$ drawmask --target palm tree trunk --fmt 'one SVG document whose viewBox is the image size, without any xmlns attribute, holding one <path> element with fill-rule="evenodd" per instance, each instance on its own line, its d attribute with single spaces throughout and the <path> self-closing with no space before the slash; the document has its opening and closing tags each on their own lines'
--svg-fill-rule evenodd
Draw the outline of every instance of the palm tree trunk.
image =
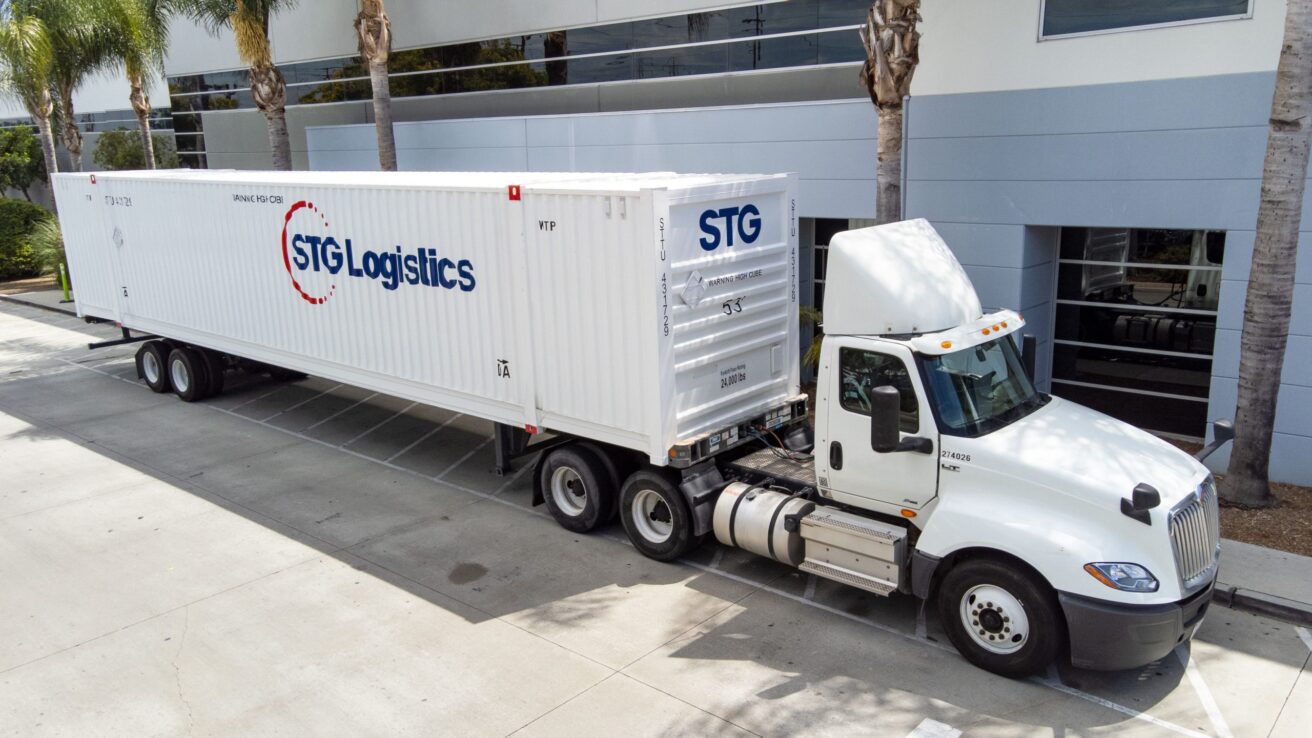
<svg viewBox="0 0 1312 738">
<path fill-rule="evenodd" d="M 48 174 L 58 173 L 58 167 L 54 136 L 49 114 L 34 116 L 41 140 L 46 170 Z"/>
<path fill-rule="evenodd" d="M 288 171 L 292 169 L 290 146 L 285 114 L 285 101 L 286 91 L 284 77 L 278 68 L 271 62 L 258 62 L 250 68 L 251 86 L 252 95 L 257 106 L 265 114 L 273 161 L 274 170 Z"/>
<path fill-rule="evenodd" d="M 380 166 L 383 171 L 397 171 L 397 159 L 394 136 L 390 95 L 390 86 L 386 63 L 371 62 L 369 66 L 373 97 L 373 101 Z"/>
<path fill-rule="evenodd" d="M 387 15 L 382 0 L 362 0 L 354 25 L 357 32 L 359 50 L 363 59 L 367 62 L 370 74 L 380 166 L 383 171 L 395 171 L 397 167 L 388 73 L 388 64 L 391 48 L 390 20 Z"/>
<path fill-rule="evenodd" d="M 70 163 L 71 171 L 78 172 L 82 171 L 82 136 L 78 128 L 72 100 L 72 88 L 59 90 L 63 128 L 61 138 L 70 155 Z"/>
<path fill-rule="evenodd" d="M 1268 506 L 1273 502 L 1268 477 L 1270 453 L 1291 313 L 1302 203 L 1308 169 L 1312 119 L 1312 0 L 1289 0 L 1270 119 L 1251 272 L 1249 279 L 1241 341 L 1239 378 L 1234 445 L 1223 490 L 1226 500 L 1245 506 Z"/>
<path fill-rule="evenodd" d="M 149 115 L 151 110 L 149 100 L 144 90 L 143 80 L 137 75 L 133 75 L 130 80 L 130 101 L 138 122 L 146 169 L 155 169 L 157 165 L 154 154 L 152 136 Z"/>
<path fill-rule="evenodd" d="M 901 106 L 877 107 L 878 120 L 876 188 L 877 186 L 876 221 L 881 224 L 901 220 L 901 184 L 902 168 L 903 110 Z"/>
</svg>

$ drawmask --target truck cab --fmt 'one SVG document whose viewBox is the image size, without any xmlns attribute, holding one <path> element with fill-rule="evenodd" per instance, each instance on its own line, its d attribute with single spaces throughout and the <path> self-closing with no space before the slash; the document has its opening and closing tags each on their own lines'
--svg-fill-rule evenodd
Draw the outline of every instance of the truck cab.
<svg viewBox="0 0 1312 738">
<path fill-rule="evenodd" d="M 1125 669 L 1158 659 L 1191 635 L 1201 621 L 1216 577 L 1219 545 L 1216 490 L 1211 475 L 1199 461 L 1146 432 L 1076 404 L 1037 391 L 1022 347 L 1025 318 L 1012 310 L 984 311 L 963 269 L 927 221 L 919 220 L 841 233 L 831 242 L 823 343 L 817 384 L 815 466 L 818 498 L 857 513 L 906 524 L 909 538 L 910 589 L 922 597 L 937 594 L 941 621 L 957 648 L 978 664 L 1007 674 L 1030 671 L 1066 644 L 1077 667 Z"/>
</svg>

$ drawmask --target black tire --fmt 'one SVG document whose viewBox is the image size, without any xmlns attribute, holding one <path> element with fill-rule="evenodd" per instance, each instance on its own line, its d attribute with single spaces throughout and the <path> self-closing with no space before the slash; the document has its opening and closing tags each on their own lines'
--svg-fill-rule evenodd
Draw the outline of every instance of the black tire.
<svg viewBox="0 0 1312 738">
<path fill-rule="evenodd" d="M 672 474 L 661 470 L 645 469 L 633 473 L 626 481 L 620 494 L 620 519 L 631 542 L 644 556 L 661 561 L 670 561 L 680 558 L 702 542 L 702 537 L 693 535 L 694 521 L 690 509 Z"/>
<path fill-rule="evenodd" d="M 980 668 L 1010 678 L 1022 678 L 1044 670 L 1058 656 L 1065 641 L 1065 629 L 1055 597 L 1047 583 L 1024 567 L 993 559 L 974 559 L 957 564 L 945 576 L 939 588 L 938 605 L 940 620 L 952 643 L 966 659 Z"/>
<path fill-rule="evenodd" d="M 539 466 L 539 482 L 547 508 L 558 524 L 571 531 L 582 533 L 589 532 L 610 519 L 615 505 L 616 491 L 609 483 L 606 468 L 601 458 L 593 449 L 577 444 L 570 444 L 550 451 Z"/>
<path fill-rule="evenodd" d="M 208 381 L 205 393 L 208 398 L 221 394 L 224 388 L 226 367 L 223 356 L 219 353 L 210 349 L 198 348 L 196 350 L 204 362 Z"/>
<path fill-rule="evenodd" d="M 167 360 L 171 349 L 161 341 L 153 340 L 143 343 L 136 353 L 135 361 L 138 376 L 143 379 L 149 388 L 156 393 L 165 393 L 171 391 L 171 385 L 168 377 Z"/>
<path fill-rule="evenodd" d="M 197 350 L 187 347 L 177 347 L 170 352 L 167 365 L 170 384 L 172 384 L 174 393 L 184 401 L 191 403 L 205 398 L 209 384 L 209 379 L 204 360 Z"/>
<path fill-rule="evenodd" d="M 601 468 L 604 472 L 604 488 L 611 500 L 610 512 L 604 522 L 611 521 L 618 517 L 619 508 L 618 499 L 622 485 L 631 469 L 627 468 L 626 459 L 610 448 L 598 443 L 590 441 L 582 441 L 577 444 L 592 451 L 597 456 L 601 463 Z"/>
</svg>

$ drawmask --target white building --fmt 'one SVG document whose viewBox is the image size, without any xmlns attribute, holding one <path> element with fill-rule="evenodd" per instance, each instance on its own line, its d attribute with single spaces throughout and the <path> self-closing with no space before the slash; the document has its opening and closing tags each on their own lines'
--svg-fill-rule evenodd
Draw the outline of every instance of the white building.
<svg viewBox="0 0 1312 738">
<path fill-rule="evenodd" d="M 905 212 L 933 220 L 965 265 L 986 303 L 1023 309 L 1041 339 L 1038 373 L 1043 387 L 1167 435 L 1202 437 L 1209 419 L 1233 415 L 1237 384 L 1239 333 L 1255 223 L 1268 114 L 1284 19 L 1284 0 L 923 0 L 921 60 L 906 115 Z M 484 0 L 390 0 L 395 50 L 391 66 L 400 166 L 408 169 L 798 171 L 802 179 L 803 246 L 809 253 L 806 291 L 821 301 L 828 235 L 872 216 L 876 116 L 856 76 L 863 55 L 857 32 L 869 0 L 792 0 L 742 4 L 686 0 Z M 317 0 L 277 18 L 272 30 L 274 54 L 287 79 L 293 158 L 297 168 L 376 168 L 368 82 L 356 56 L 353 0 Z M 263 118 L 251 101 L 231 39 L 176 22 L 167 66 L 169 98 L 154 92 L 156 106 L 168 105 L 179 149 L 192 167 L 268 167 L 270 156 Z M 1271 466 L 1274 478 L 1312 484 L 1312 260 L 1302 260 Z M 80 112 L 109 118 L 126 108 L 126 83 L 106 81 L 78 97 Z M 1304 207 L 1304 239 L 1312 228 L 1312 203 Z"/>
</svg>

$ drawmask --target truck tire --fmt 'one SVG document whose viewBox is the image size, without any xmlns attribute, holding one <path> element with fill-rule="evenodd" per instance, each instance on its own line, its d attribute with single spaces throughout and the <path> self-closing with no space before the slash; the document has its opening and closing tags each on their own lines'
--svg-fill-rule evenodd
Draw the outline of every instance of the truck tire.
<svg viewBox="0 0 1312 738">
<path fill-rule="evenodd" d="M 205 364 L 206 374 L 209 380 L 204 394 L 209 397 L 221 394 L 224 388 L 226 367 L 224 361 L 223 355 L 210 349 L 198 348 L 197 351 Z"/>
<path fill-rule="evenodd" d="M 624 484 L 620 498 L 620 519 L 631 542 L 644 556 L 661 561 L 670 561 L 680 558 L 702 542 L 702 537 L 693 535 L 694 522 L 686 499 L 668 473 L 652 469 L 645 469 L 633 473 Z"/>
<path fill-rule="evenodd" d="M 170 352 L 169 346 L 161 341 L 153 340 L 145 342 L 138 350 L 135 359 L 137 372 L 151 390 L 157 393 L 165 393 L 171 390 L 167 368 L 167 359 Z"/>
<path fill-rule="evenodd" d="M 577 444 L 570 444 L 550 451 L 539 468 L 539 481 L 547 508 L 553 517 L 562 527 L 575 532 L 586 533 L 610 520 L 615 504 L 615 489 L 610 486 L 606 467 L 600 457 L 593 449 Z"/>
<path fill-rule="evenodd" d="M 1050 586 L 1022 567 L 993 559 L 974 559 L 958 564 L 947 573 L 939 588 L 938 606 L 940 619 L 952 643 L 966 659 L 980 668 L 1010 678 L 1022 678 L 1043 670 L 1057 657 L 1064 642 L 1064 628 Z"/>
<path fill-rule="evenodd" d="M 193 402 L 204 398 L 209 385 L 209 381 L 204 360 L 196 350 L 188 347 L 177 347 L 170 352 L 167 365 L 169 381 L 175 394 L 184 401 Z"/>
<path fill-rule="evenodd" d="M 605 474 L 603 478 L 604 490 L 614 503 L 618 499 L 622 485 L 628 474 L 632 469 L 628 467 L 627 460 L 613 452 L 611 448 L 592 441 L 580 441 L 578 445 L 593 451 L 601 462 Z M 604 522 L 608 522 L 618 517 L 619 508 L 618 504 L 613 504 L 609 507 L 611 511 Z"/>
</svg>

